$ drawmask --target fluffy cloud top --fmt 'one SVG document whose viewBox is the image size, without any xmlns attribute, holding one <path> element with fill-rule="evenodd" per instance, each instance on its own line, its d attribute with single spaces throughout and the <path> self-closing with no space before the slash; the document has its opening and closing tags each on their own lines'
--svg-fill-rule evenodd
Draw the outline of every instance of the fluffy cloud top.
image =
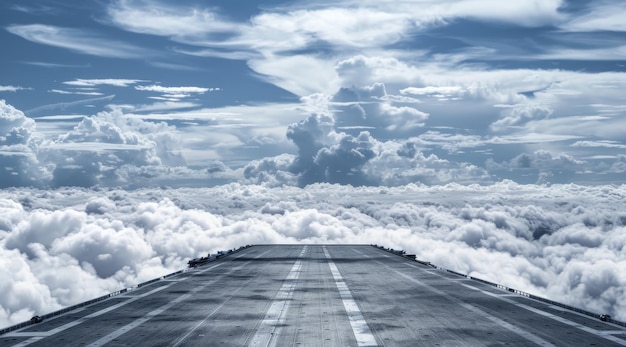
<svg viewBox="0 0 626 347">
<path fill-rule="evenodd" d="M 503 182 L 488 186 L 463 186 L 455 184 L 432 187 L 411 184 L 394 188 L 354 188 L 347 186 L 311 185 L 303 189 L 294 187 L 268 188 L 263 186 L 234 184 L 202 189 L 139 190 L 131 192 L 119 190 L 102 190 L 96 194 L 90 190 L 68 189 L 52 191 L 21 189 L 0 192 L 0 272 L 3 279 L 0 292 L 0 327 L 29 319 L 32 315 L 50 311 L 135 284 L 183 268 L 188 258 L 253 243 L 375 243 L 406 250 L 438 265 L 595 312 L 612 314 L 616 319 L 626 320 L 626 278 L 622 270 L 626 265 L 625 248 L 626 216 L 619 206 L 626 197 L 626 186 L 589 187 L 572 185 L 527 186 Z"/>
<path fill-rule="evenodd" d="M 41 140 L 36 133 L 36 125 L 34 120 L 25 116 L 24 113 L 7 104 L 4 100 L 0 100 L 0 166 L 3 170 L 0 171 L 0 188 L 15 186 L 19 186 L 36 185 L 38 180 L 44 178 L 45 174 L 43 170 L 39 167 L 37 156 L 38 147 Z"/>
</svg>

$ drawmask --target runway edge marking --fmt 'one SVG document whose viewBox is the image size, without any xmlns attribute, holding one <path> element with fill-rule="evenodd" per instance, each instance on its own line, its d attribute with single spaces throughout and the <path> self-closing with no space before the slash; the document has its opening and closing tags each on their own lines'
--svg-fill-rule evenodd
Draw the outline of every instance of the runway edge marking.
<svg viewBox="0 0 626 347">
<path fill-rule="evenodd" d="M 196 293 L 203 290 L 216 282 L 213 280 L 202 286 L 194 288 L 190 293 L 180 296 L 168 303 L 148 313 L 142 317 L 137 319 L 130 323 L 123 326 L 88 345 L 90 347 L 100 347 L 112 341 L 122 335 L 162 313 L 168 309 L 190 297 L 191 297 Z M 221 263 L 201 271 L 205 272 L 210 270 L 225 263 Z M 231 272 L 235 271 L 246 266 L 247 263 L 233 269 Z M 257 259 L 270 251 L 267 251 L 255 257 Z M 243 255 L 237 258 L 245 256 Z"/>
<path fill-rule="evenodd" d="M 566 318 L 561 317 L 537 308 L 535 308 L 501 296 L 495 293 L 492 293 L 470 285 L 462 284 L 463 286 L 483 293 L 519 307 L 565 324 L 586 332 L 622 345 L 626 346 L 626 340 L 620 338 L 609 334 L 605 334 L 601 331 L 583 325 L 572 321 Z M 622 331 L 623 334 L 626 331 Z"/>
<path fill-rule="evenodd" d="M 533 342 L 538 345 L 546 347 L 554 347 L 555 345 L 544 339 L 534 334 L 512 324 L 502 321 L 486 312 L 478 308 L 466 303 L 459 299 L 447 297 L 452 301 L 484 317 L 506 329 Z M 442 294 L 437 289 L 410 276 L 392 268 L 381 262 L 376 260 L 374 261 L 412 282 L 422 286 L 437 294 Z M 371 258 L 371 257 L 361 252 L 354 250 L 358 253 L 367 258 Z M 416 266 L 411 265 L 409 266 L 417 268 Z"/>
<path fill-rule="evenodd" d="M 570 326 L 586 332 L 622 345 L 626 346 L 626 340 L 609 334 L 604 334 L 601 330 L 594 329 L 572 321 L 566 318 L 558 316 L 542 310 L 517 302 L 506 297 L 509 295 L 504 295 L 483 290 L 477 287 L 464 283 L 459 283 L 467 288 L 478 291 L 498 299 L 525 309 Z M 434 271 L 428 271 L 412 264 L 404 264 L 410 267 L 444 278 L 448 278 Z M 533 300 L 516 294 L 515 298 L 525 298 L 529 300 Z M 589 316 L 581 316 L 589 319 Z"/>
</svg>

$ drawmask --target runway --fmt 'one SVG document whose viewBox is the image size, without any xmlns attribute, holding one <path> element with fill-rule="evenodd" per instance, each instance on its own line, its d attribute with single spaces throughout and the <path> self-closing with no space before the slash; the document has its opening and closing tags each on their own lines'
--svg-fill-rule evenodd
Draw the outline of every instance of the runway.
<svg viewBox="0 0 626 347">
<path fill-rule="evenodd" d="M 541 302 L 424 265 L 368 245 L 256 245 L 179 274 L 0 336 L 0 346 L 347 346 L 491 346 L 500 345 L 523 346 L 625 346 L 626 328 Z"/>
</svg>

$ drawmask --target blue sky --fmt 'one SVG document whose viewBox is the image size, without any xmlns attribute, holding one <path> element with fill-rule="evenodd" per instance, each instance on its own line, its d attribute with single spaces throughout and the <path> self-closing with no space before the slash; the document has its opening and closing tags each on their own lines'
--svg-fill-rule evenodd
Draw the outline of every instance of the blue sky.
<svg viewBox="0 0 626 347">
<path fill-rule="evenodd" d="M 5 1 L 0 6 L 0 38 L 5 48 L 0 58 L 0 186 L 204 186 L 236 181 L 274 185 L 305 185 L 321 182 L 361 185 L 445 184 L 450 182 L 487 184 L 507 179 L 522 183 L 622 183 L 626 170 L 626 103 L 623 91 L 626 84 L 626 5 L 621 1 L 580 1 L 536 0 L 508 2 L 491 0 L 333 1 L 87 1 L 73 3 L 51 0 Z"/>
</svg>

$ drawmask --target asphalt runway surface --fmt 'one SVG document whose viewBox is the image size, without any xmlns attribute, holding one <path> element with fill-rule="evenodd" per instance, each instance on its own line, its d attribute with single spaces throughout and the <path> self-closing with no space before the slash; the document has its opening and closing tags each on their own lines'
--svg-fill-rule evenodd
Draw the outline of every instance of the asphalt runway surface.
<svg viewBox="0 0 626 347">
<path fill-rule="evenodd" d="M 626 346 L 625 328 L 424 265 L 368 245 L 257 245 L 182 273 L 14 331 L 0 335 L 0 346 L 345 346 Z"/>
</svg>

